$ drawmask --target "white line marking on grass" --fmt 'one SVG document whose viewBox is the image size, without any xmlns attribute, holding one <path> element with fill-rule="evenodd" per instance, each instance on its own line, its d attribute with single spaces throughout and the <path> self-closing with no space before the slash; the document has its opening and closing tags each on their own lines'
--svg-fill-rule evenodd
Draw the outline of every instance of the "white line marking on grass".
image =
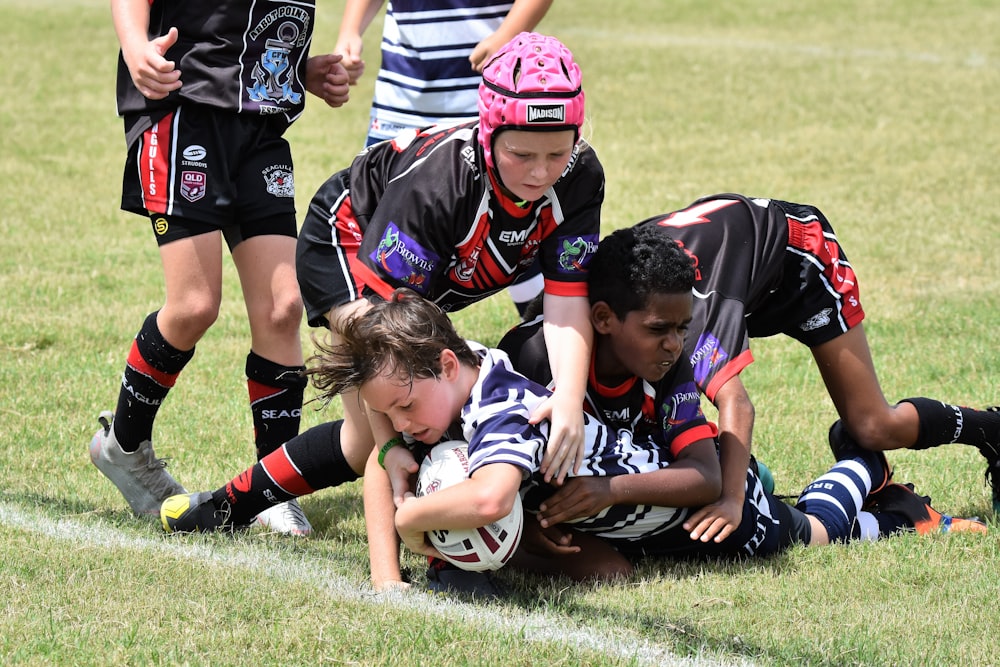
<svg viewBox="0 0 1000 667">
<path fill-rule="evenodd" d="M 373 605 L 389 605 L 392 609 L 411 608 L 422 613 L 432 613 L 450 621 L 473 620 L 506 632 L 516 629 L 526 640 L 559 643 L 625 659 L 635 660 L 637 664 L 682 667 L 710 667 L 720 665 L 751 666 L 748 661 L 722 663 L 715 659 L 678 657 L 667 648 L 638 637 L 621 636 L 610 638 L 565 624 L 565 620 L 557 616 L 537 613 L 517 613 L 516 618 L 504 610 L 418 593 L 397 592 L 378 594 L 368 587 L 360 588 L 314 559 L 289 556 L 250 542 L 241 542 L 231 548 L 220 545 L 193 544 L 169 538 L 145 538 L 128 535 L 108 525 L 81 522 L 69 519 L 56 519 L 7 503 L 0 503 L 0 524 L 60 540 L 91 546 L 140 550 L 179 558 L 192 559 L 229 568 L 235 567 L 267 574 L 276 578 L 303 582 L 336 598 Z"/>
</svg>

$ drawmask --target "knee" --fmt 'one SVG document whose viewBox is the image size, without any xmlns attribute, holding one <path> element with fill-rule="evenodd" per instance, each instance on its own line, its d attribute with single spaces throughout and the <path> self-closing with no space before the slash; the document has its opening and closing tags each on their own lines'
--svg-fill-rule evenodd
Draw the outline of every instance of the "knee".
<svg viewBox="0 0 1000 667">
<path fill-rule="evenodd" d="M 297 289 L 288 294 L 276 299 L 274 303 L 270 317 L 270 322 L 273 329 L 277 331 L 296 334 L 300 328 L 304 310 L 301 298 Z"/>
<path fill-rule="evenodd" d="M 895 435 L 895 414 L 891 408 L 883 413 L 872 413 L 864 415 L 849 421 L 845 420 L 847 431 L 862 448 L 872 451 L 881 451 L 895 449 L 903 446 L 896 441 L 900 440 Z"/>
<path fill-rule="evenodd" d="M 219 303 L 210 299 L 191 298 L 179 303 L 167 303 L 161 311 L 160 318 L 160 326 L 164 333 L 170 332 L 169 341 L 171 338 L 194 345 L 216 321 L 219 314 Z"/>
</svg>

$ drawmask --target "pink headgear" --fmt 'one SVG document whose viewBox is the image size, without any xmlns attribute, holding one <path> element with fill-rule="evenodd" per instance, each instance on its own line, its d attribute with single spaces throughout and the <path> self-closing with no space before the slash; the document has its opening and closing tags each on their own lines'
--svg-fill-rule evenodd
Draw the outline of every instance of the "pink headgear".
<svg viewBox="0 0 1000 667">
<path fill-rule="evenodd" d="M 532 131 L 548 131 L 572 129 L 578 141 L 584 118 L 584 95 L 581 85 L 581 72 L 570 51 L 556 38 L 535 33 L 522 32 L 496 53 L 483 69 L 483 78 L 479 88 L 479 142 L 483 149 L 487 166 L 495 169 L 492 154 L 494 135 L 502 130 L 513 129 Z"/>
</svg>

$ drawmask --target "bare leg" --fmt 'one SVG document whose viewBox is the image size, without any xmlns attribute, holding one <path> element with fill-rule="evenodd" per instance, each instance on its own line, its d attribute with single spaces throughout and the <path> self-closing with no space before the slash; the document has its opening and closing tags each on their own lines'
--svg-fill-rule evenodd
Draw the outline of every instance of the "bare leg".
<svg viewBox="0 0 1000 667">
<path fill-rule="evenodd" d="M 916 409 L 909 403 L 905 402 L 890 406 L 881 389 L 863 327 L 859 325 L 846 333 L 828 342 L 813 348 L 812 352 L 831 398 L 848 431 L 863 448 L 878 451 L 905 448 L 915 444 L 919 435 L 919 420 Z"/>
</svg>

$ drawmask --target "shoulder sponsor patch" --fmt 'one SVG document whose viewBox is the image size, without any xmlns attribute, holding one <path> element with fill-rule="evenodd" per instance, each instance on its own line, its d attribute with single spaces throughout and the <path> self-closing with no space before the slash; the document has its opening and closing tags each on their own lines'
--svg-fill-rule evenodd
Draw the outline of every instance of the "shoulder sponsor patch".
<svg viewBox="0 0 1000 667">
<path fill-rule="evenodd" d="M 723 349 L 719 340 L 713 335 L 705 332 L 699 339 L 696 347 L 690 358 L 691 364 L 694 370 L 694 377 L 699 384 L 704 384 L 705 379 L 709 377 L 714 370 L 720 366 L 729 358 L 729 354 Z"/>
<path fill-rule="evenodd" d="M 389 223 L 376 250 L 369 255 L 369 259 L 378 264 L 390 276 L 421 294 L 427 294 L 429 278 L 440 259 L 435 253 L 424 248 L 413 239 L 402 233 L 394 223 Z"/>
<path fill-rule="evenodd" d="M 580 273 L 585 272 L 591 258 L 596 251 L 598 243 L 598 235 L 580 235 L 573 237 L 560 237 L 561 249 L 558 260 L 560 271 L 564 273 Z"/>
</svg>

